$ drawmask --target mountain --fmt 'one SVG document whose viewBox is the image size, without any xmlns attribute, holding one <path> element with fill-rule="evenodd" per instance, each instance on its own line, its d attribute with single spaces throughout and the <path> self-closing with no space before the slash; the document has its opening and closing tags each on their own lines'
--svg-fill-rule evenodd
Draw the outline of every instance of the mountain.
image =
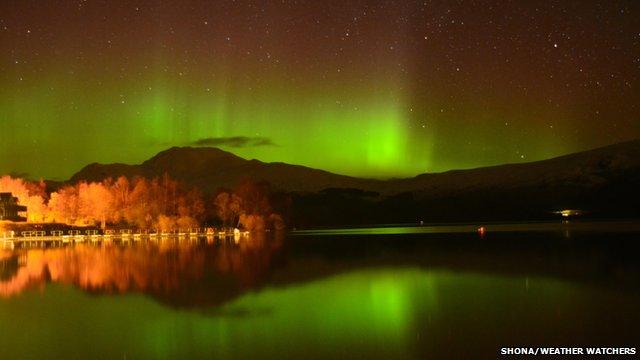
<svg viewBox="0 0 640 360">
<path fill-rule="evenodd" d="M 198 187 L 205 192 L 211 193 L 222 187 L 232 188 L 242 180 L 267 181 L 275 188 L 292 194 L 294 223 L 308 226 L 365 223 L 434 221 L 497 220 L 531 220 L 549 218 L 555 209 L 579 209 L 596 217 L 640 216 L 640 139 L 541 161 L 423 174 L 412 178 L 383 180 L 365 179 L 335 174 L 303 166 L 247 160 L 217 148 L 175 147 L 162 152 L 139 165 L 113 164 L 91 164 L 72 177 L 70 181 L 97 181 L 108 177 L 129 176 L 159 177 L 165 173 L 186 184 Z"/>
<path fill-rule="evenodd" d="M 335 174 L 325 171 L 302 166 L 282 163 L 267 163 L 256 160 L 247 160 L 217 148 L 199 147 L 173 147 L 156 155 L 150 159 L 138 165 L 117 164 L 100 164 L 96 163 L 88 165 L 70 179 L 71 182 L 83 181 L 99 181 L 109 177 L 113 178 L 123 176 L 131 177 L 135 176 L 156 177 L 161 176 L 166 173 L 175 179 L 189 185 L 195 186 L 206 192 L 213 192 L 221 187 L 232 188 L 241 181 L 247 179 L 259 181 L 263 180 L 268 182 L 276 188 L 288 191 L 316 191 L 331 187 L 350 188 L 369 188 L 374 187 L 382 181 L 363 179 Z"/>
<path fill-rule="evenodd" d="M 640 139 L 546 160 L 527 163 L 505 165 L 466 170 L 458 170 L 435 174 L 423 174 L 411 179 L 403 179 L 383 184 L 379 192 L 393 195 L 382 198 L 371 208 L 364 212 L 353 214 L 367 223 L 370 218 L 375 222 L 411 222 L 424 221 L 428 222 L 473 221 L 498 221 L 511 220 L 516 221 L 545 220 L 559 216 L 554 212 L 564 209 L 579 209 L 583 217 L 602 218 L 640 217 Z"/>
<path fill-rule="evenodd" d="M 635 140 L 540 161 L 526 163 L 510 164 L 465 170 L 454 170 L 442 173 L 430 174 L 422 174 L 410 179 L 403 179 L 385 185 L 390 185 L 389 191 L 393 188 L 406 190 L 417 190 L 444 193 L 456 193 L 478 189 L 496 188 L 501 189 L 541 186 L 546 187 L 560 185 L 583 187 L 592 187 L 603 185 L 611 178 L 640 168 L 640 140 Z"/>
<path fill-rule="evenodd" d="M 243 179 L 264 180 L 280 189 L 290 191 L 317 191 L 329 188 L 354 188 L 390 194 L 409 191 L 418 191 L 442 194 L 448 194 L 488 188 L 508 188 L 528 186 L 549 186 L 560 184 L 582 186 L 596 186 L 605 182 L 611 175 L 640 168 L 640 139 L 541 161 L 487 167 L 463 170 L 454 170 L 441 173 L 425 173 L 412 178 L 385 180 L 365 179 L 336 174 L 303 166 L 286 164 L 281 162 L 267 163 L 256 160 L 247 160 L 217 148 L 174 147 L 161 152 L 139 165 L 92 163 L 70 178 L 70 182 L 85 181 L 99 181 L 109 177 L 128 176 L 161 176 L 166 172 L 173 178 L 208 191 L 214 191 L 220 187 L 232 187 Z"/>
</svg>

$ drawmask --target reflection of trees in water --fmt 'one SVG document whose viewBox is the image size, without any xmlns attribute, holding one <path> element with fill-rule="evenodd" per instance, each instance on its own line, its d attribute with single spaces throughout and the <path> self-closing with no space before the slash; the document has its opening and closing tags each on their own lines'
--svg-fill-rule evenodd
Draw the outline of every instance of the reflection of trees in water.
<svg viewBox="0 0 640 360">
<path fill-rule="evenodd" d="M 186 243 L 171 241 L 138 244 L 129 246 L 111 245 L 96 246 L 82 245 L 53 249 L 35 249 L 17 253 L 4 253 L 0 258 L 8 266 L 21 259 L 19 266 L 3 271 L 4 276 L 0 281 L 0 296 L 6 297 L 18 294 L 27 289 L 44 285 L 48 282 L 69 284 L 94 293 L 109 294 L 131 292 L 140 292 L 151 295 L 162 301 L 178 306 L 193 306 L 218 304 L 235 296 L 245 290 L 260 285 L 262 276 L 266 276 L 273 257 L 282 246 L 282 235 L 255 233 L 250 237 L 241 239 L 238 244 L 213 244 L 202 241 L 195 243 Z"/>
<path fill-rule="evenodd" d="M 11 279 L 17 272 L 19 267 L 18 256 L 13 255 L 9 252 L 0 252 L 0 281 L 7 281 Z"/>
<path fill-rule="evenodd" d="M 236 244 L 184 243 L 164 242 L 125 246 L 82 246 L 15 252 L 0 252 L 0 297 L 12 296 L 30 288 L 42 286 L 48 282 L 71 284 L 91 293 L 110 294 L 133 292 L 143 293 L 173 306 L 202 308 L 226 302 L 250 290 L 266 286 L 289 286 L 364 268 L 385 267 L 417 267 L 426 269 L 488 274 L 499 277 L 547 277 L 631 291 L 639 291 L 640 268 L 635 255 L 639 248 L 636 234 L 577 233 L 570 240 L 558 233 L 492 234 L 480 240 L 476 234 L 407 234 L 400 236 L 307 236 L 300 240 L 291 237 L 284 247 L 283 237 L 256 233 Z"/>
</svg>

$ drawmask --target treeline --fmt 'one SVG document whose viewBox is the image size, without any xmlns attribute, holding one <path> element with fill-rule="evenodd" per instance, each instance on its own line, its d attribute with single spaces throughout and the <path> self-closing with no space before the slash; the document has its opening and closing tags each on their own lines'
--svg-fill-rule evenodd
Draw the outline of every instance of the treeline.
<svg viewBox="0 0 640 360">
<path fill-rule="evenodd" d="M 27 206 L 27 218 L 29 222 L 51 222 L 82 226 L 91 225 L 104 227 L 109 226 L 131 226 L 142 229 L 154 229 L 166 231 L 206 226 L 221 226 L 242 227 L 252 230 L 272 228 L 282 228 L 286 225 L 282 214 L 287 213 L 288 201 L 286 197 L 273 192 L 269 184 L 247 181 L 232 190 L 221 189 L 214 195 L 205 195 L 195 188 L 189 188 L 165 175 L 158 178 L 147 179 L 142 177 L 109 179 L 99 182 L 81 182 L 63 186 L 55 191 L 49 192 L 45 182 L 33 182 L 8 176 L 0 177 L 0 192 L 10 192 L 19 199 L 20 204 Z"/>
</svg>

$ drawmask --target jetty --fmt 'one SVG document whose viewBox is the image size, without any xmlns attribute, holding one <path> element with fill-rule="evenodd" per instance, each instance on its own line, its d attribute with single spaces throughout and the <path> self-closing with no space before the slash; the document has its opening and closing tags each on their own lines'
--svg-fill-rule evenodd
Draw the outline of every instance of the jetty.
<svg viewBox="0 0 640 360">
<path fill-rule="evenodd" d="M 11 250 L 19 248 L 37 248 L 58 247 L 82 243 L 90 243 L 94 244 L 105 243 L 111 243 L 120 244 L 136 242 L 152 242 L 172 240 L 179 241 L 190 241 L 194 242 L 201 241 L 213 242 L 218 241 L 222 242 L 231 241 L 238 243 L 241 239 L 249 236 L 249 232 L 236 229 L 217 230 L 196 228 L 166 232 L 156 231 L 135 231 L 131 229 L 106 230 L 102 233 L 97 229 L 81 231 L 77 230 L 69 230 L 65 232 L 60 230 L 46 231 L 6 231 L 0 233 L 0 249 Z"/>
</svg>

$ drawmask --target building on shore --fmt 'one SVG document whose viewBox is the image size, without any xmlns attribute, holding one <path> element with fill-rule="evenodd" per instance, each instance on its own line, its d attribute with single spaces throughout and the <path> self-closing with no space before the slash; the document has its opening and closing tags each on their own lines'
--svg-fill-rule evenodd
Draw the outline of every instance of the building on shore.
<svg viewBox="0 0 640 360">
<path fill-rule="evenodd" d="M 0 221 L 5 221 L 22 222 L 28 220 L 19 213 L 27 212 L 27 207 L 18 204 L 18 198 L 13 196 L 11 193 L 0 193 Z"/>
</svg>

